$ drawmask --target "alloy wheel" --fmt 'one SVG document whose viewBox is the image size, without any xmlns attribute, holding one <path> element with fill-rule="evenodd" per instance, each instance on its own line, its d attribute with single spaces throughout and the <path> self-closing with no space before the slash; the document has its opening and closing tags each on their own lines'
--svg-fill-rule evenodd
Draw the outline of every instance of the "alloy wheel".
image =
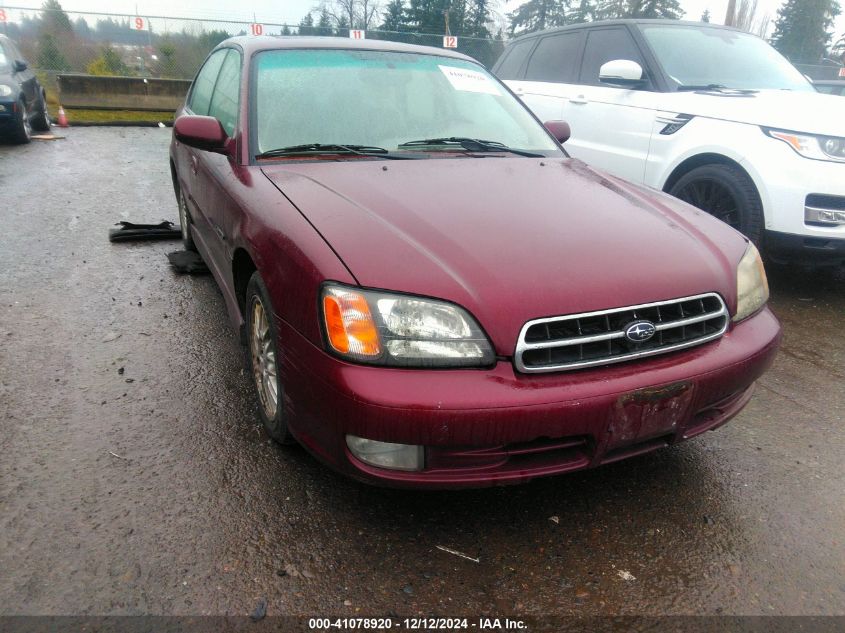
<svg viewBox="0 0 845 633">
<path fill-rule="evenodd" d="M 253 374 L 260 401 L 267 419 L 275 419 L 278 405 L 278 381 L 275 346 L 273 340 L 268 315 L 260 298 L 256 297 L 253 302 L 252 306 L 250 340 L 250 346 Z"/>
</svg>

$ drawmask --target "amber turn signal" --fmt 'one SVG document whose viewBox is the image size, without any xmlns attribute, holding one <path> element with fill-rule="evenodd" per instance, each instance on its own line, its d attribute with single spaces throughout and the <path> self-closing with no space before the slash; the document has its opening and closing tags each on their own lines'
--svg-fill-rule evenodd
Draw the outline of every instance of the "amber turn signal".
<svg viewBox="0 0 845 633">
<path fill-rule="evenodd" d="M 332 288 L 323 296 L 323 310 L 327 335 L 331 347 L 339 353 L 356 357 L 374 358 L 380 356 L 382 351 L 378 332 L 365 297 L 356 292 Z"/>
</svg>

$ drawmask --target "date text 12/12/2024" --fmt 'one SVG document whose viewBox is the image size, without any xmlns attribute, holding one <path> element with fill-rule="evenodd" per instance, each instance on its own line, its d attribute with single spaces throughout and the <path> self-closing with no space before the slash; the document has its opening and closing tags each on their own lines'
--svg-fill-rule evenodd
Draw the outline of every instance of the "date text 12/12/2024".
<svg viewBox="0 0 845 633">
<path fill-rule="evenodd" d="M 527 626 L 524 621 L 517 619 L 490 617 L 480 617 L 476 619 L 466 618 L 406 618 L 400 619 L 384 618 L 349 617 L 345 618 L 308 618 L 308 629 L 319 631 L 344 630 L 389 630 L 393 629 L 402 630 L 427 631 L 437 630 L 441 631 L 478 630 L 487 630 L 500 631 L 504 630 L 527 631 Z"/>
</svg>

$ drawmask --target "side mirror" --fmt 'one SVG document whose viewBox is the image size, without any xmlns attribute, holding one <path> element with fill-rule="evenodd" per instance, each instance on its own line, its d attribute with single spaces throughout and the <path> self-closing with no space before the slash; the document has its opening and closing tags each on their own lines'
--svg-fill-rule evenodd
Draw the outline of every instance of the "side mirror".
<svg viewBox="0 0 845 633">
<path fill-rule="evenodd" d="M 544 127 L 562 144 L 566 142 L 570 138 L 571 134 L 570 125 L 565 121 L 553 120 L 544 122 Z"/>
<path fill-rule="evenodd" d="M 176 139 L 188 146 L 207 151 L 221 153 L 227 153 L 227 146 L 228 136 L 219 121 L 215 117 L 192 115 L 183 115 L 176 119 L 174 126 L 174 134 Z"/>
<path fill-rule="evenodd" d="M 643 68 L 636 62 L 629 60 L 620 59 L 607 62 L 600 67 L 599 76 L 600 83 L 628 87 L 636 87 L 644 84 L 643 73 Z"/>
<path fill-rule="evenodd" d="M 14 71 L 17 72 L 21 72 L 26 71 L 28 67 L 27 63 L 21 60 L 16 60 L 13 65 Z"/>
</svg>

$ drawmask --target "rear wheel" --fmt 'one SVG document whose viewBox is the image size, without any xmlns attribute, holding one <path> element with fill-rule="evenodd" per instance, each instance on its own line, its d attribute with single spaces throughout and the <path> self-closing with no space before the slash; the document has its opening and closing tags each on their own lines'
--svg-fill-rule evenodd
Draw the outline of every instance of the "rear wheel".
<svg viewBox="0 0 845 633">
<path fill-rule="evenodd" d="M 31 129 L 29 120 L 27 116 L 25 104 L 22 98 L 18 101 L 17 108 L 18 115 L 15 120 L 14 128 L 11 135 L 12 142 L 19 144 L 25 144 L 30 142 L 31 138 Z"/>
<path fill-rule="evenodd" d="M 245 306 L 246 310 L 247 354 L 247 363 L 252 376 L 258 398 L 260 417 L 269 436 L 277 442 L 284 444 L 294 443 L 287 429 L 287 418 L 284 405 L 283 388 L 280 378 L 279 365 L 280 359 L 277 345 L 278 337 L 275 322 L 275 312 L 269 298 L 269 294 L 260 275 L 257 271 L 252 274 L 247 286 Z"/>
<path fill-rule="evenodd" d="M 179 210 L 179 216 L 182 239 L 185 250 L 196 252 L 197 249 L 192 236 L 191 230 L 192 222 L 186 199 L 180 187 L 178 187 L 177 199 Z"/>
<path fill-rule="evenodd" d="M 728 224 L 742 233 L 758 246 L 761 241 L 763 230 L 763 211 L 758 192 L 754 184 L 746 173 L 736 166 L 723 164 L 709 164 L 694 169 L 681 177 L 671 188 L 668 193 L 703 210 Z"/>
<path fill-rule="evenodd" d="M 32 120 L 32 129 L 45 132 L 50 130 L 51 124 L 46 97 L 46 94 L 42 91 L 41 95 L 39 111 Z"/>
</svg>

